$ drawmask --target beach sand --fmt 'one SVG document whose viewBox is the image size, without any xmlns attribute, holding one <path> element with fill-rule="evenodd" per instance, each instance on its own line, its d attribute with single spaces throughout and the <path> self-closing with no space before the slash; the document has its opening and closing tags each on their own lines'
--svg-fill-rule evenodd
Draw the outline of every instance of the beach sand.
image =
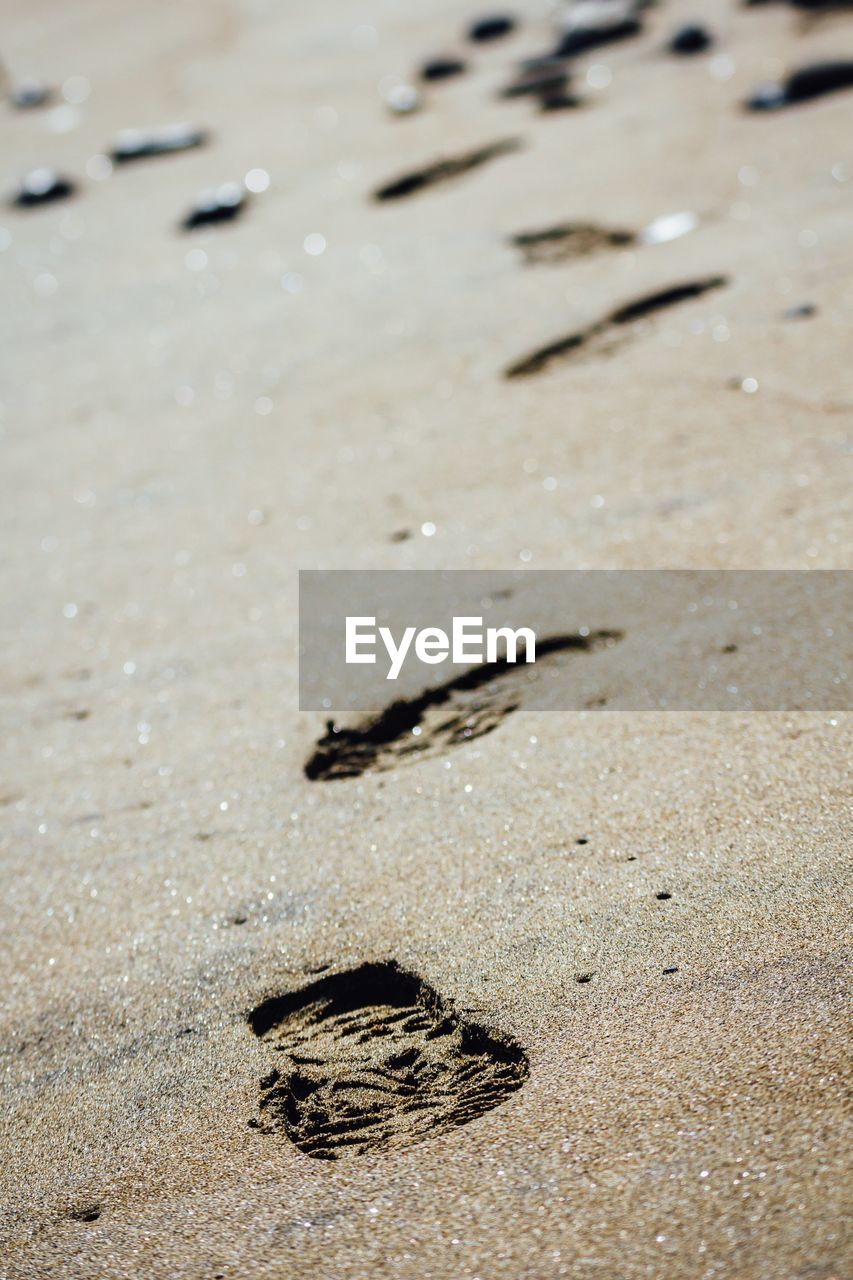
<svg viewBox="0 0 853 1280">
<path fill-rule="evenodd" d="M 519 32 L 483 47 L 463 40 L 468 11 L 440 0 L 325 4 L 8 0 L 3 58 L 13 81 L 31 74 L 66 89 L 51 106 L 2 114 L 5 190 L 42 163 L 78 181 L 77 195 L 44 208 L 3 209 L 2 626 L 3 1091 L 1 1275 L 11 1280 L 253 1279 L 536 1280 L 553 1277 L 828 1280 L 849 1274 L 844 1109 L 850 726 L 843 713 L 518 713 L 473 744 L 361 778 L 310 781 L 302 771 L 324 729 L 322 716 L 297 711 L 298 568 L 846 568 L 850 555 L 851 294 L 849 92 L 765 114 L 741 108 L 756 85 L 853 46 L 850 14 L 805 15 L 783 5 L 701 7 L 717 43 L 707 54 L 677 59 L 664 50 L 672 29 L 696 11 L 676 0 L 645 11 L 643 34 L 576 59 L 577 108 L 542 114 L 528 98 L 499 99 L 519 61 L 553 42 L 547 5 L 519 5 Z M 466 1025 L 522 1056 L 497 1105 L 414 1140 L 318 1160 L 258 1117 L 276 1050 L 247 1020 L 263 1001 L 359 967 L 393 961 Z M 716 276 L 726 283 L 633 325 L 614 351 L 582 351 L 522 378 L 504 376 L 518 361 L 647 294 Z M 510 237 L 572 222 L 635 233 L 679 210 L 696 214 L 695 230 L 665 243 L 608 245 L 569 261 L 528 264 Z M 99 157 L 119 129 L 175 120 L 209 129 L 207 146 L 109 169 Z M 187 235 L 178 226 L 200 192 L 256 170 L 271 178 L 236 221 Z M 463 52 L 468 73 L 426 89 L 421 112 L 395 119 L 378 90 L 431 54 Z M 519 145 L 440 185 L 382 202 L 373 193 L 411 172 L 512 139 Z"/>
</svg>

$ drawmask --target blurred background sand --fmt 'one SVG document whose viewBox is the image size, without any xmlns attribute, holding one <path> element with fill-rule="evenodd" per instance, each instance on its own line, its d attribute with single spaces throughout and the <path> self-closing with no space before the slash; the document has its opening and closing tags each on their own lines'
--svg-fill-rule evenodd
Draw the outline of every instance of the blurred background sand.
<svg viewBox="0 0 853 1280">
<path fill-rule="evenodd" d="M 378 87 L 433 52 L 460 51 L 469 10 L 435 0 L 323 4 L 8 1 L 3 54 L 12 82 L 30 74 L 60 88 L 54 105 L 2 115 L 4 188 L 41 163 L 80 180 L 76 198 L 39 210 L 3 209 L 2 626 L 4 930 L 3 1277 L 480 1277 L 840 1277 L 850 1270 L 844 1230 L 844 866 L 849 857 L 849 722 L 839 715 L 516 714 L 491 736 L 448 756 L 349 781 L 312 784 L 301 773 L 323 720 L 296 712 L 296 573 L 299 568 L 845 567 L 849 561 L 851 372 L 850 94 L 763 116 L 739 108 L 756 84 L 852 45 L 849 13 L 809 19 L 785 6 L 663 2 L 646 13 L 643 36 L 578 58 L 573 82 L 585 106 L 551 115 L 495 97 L 519 59 L 550 44 L 549 7 L 518 4 L 519 33 L 470 55 L 468 74 L 429 91 L 423 111 L 402 120 L 388 115 Z M 528 1051 L 530 1080 L 477 1122 L 414 1147 L 326 1164 L 248 1127 L 266 1061 L 244 1015 L 264 994 L 301 985 L 312 968 L 393 957 Z M 729 277 L 726 288 L 661 315 L 621 350 L 508 383 L 501 373 L 513 360 L 646 292 L 711 273 Z M 508 236 L 570 219 L 635 229 L 680 209 L 697 213 L 698 228 L 678 241 L 531 268 Z M 99 176 L 98 157 L 119 129 L 184 119 L 210 128 L 208 146 Z M 370 192 L 413 168 L 507 137 L 522 147 L 451 184 L 380 206 Z M 200 191 L 256 168 L 271 178 L 237 222 L 187 236 L 176 227 Z M 717 37 L 708 55 L 678 61 L 662 50 L 678 21 L 700 16 Z M 808 302 L 812 318 L 785 319 L 787 308 Z"/>
</svg>

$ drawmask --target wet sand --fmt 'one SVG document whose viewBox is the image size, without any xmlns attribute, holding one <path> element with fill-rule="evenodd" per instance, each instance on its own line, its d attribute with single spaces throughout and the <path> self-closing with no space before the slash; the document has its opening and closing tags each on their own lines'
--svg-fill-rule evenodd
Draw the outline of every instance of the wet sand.
<svg viewBox="0 0 853 1280">
<path fill-rule="evenodd" d="M 579 57 L 571 83 L 584 105 L 543 115 L 529 99 L 499 99 L 518 62 L 551 42 L 546 5 L 519 6 L 519 32 L 492 45 L 465 46 L 467 12 L 447 3 L 294 6 L 11 2 L 3 51 L 8 71 L 88 92 L 83 101 L 2 113 L 4 190 L 41 163 L 77 181 L 77 195 L 44 208 L 3 209 L 2 626 L 3 1091 L 1 1275 L 8 1278 L 481 1277 L 839 1278 L 847 1272 L 844 1104 L 850 728 L 843 714 L 518 713 L 469 746 L 353 779 L 305 777 L 324 719 L 296 711 L 298 568 L 845 568 L 850 556 L 850 92 L 766 114 L 741 110 L 758 84 L 852 46 L 849 13 L 809 17 L 784 6 L 707 6 L 702 15 L 718 41 L 708 53 L 678 60 L 662 50 L 675 25 L 697 14 L 676 2 L 645 11 L 643 35 Z M 262 1115 L 274 1047 L 248 1021 L 267 999 L 390 960 L 425 985 L 398 997 L 407 1017 L 445 1014 L 524 1054 L 518 1085 L 487 1110 L 417 1141 L 316 1160 Z M 512 237 L 567 223 L 637 233 L 679 210 L 696 213 L 696 229 L 663 244 L 600 242 L 565 260 L 530 263 Z M 518 362 L 661 291 L 720 276 L 726 283 L 631 323 L 614 346 L 570 348 L 522 378 L 505 375 Z M 106 170 L 100 156 L 120 129 L 176 120 L 209 129 L 207 145 Z M 468 74 L 429 88 L 419 114 L 392 118 L 376 86 L 442 51 L 468 57 Z M 186 235 L 178 227 L 200 193 L 256 170 L 271 178 L 235 221 Z M 515 139 L 520 144 L 449 180 L 388 201 L 373 195 L 405 175 Z"/>
</svg>

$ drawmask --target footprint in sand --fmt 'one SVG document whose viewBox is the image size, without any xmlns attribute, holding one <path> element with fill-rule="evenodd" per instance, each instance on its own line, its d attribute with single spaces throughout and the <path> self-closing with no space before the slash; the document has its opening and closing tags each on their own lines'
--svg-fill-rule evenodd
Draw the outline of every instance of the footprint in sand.
<svg viewBox="0 0 853 1280">
<path fill-rule="evenodd" d="M 251 1028 L 270 1050 L 275 1066 L 261 1082 L 261 1121 L 251 1122 L 266 1133 L 281 1131 L 306 1155 L 327 1160 L 384 1148 L 402 1147 L 465 1124 L 493 1109 L 525 1082 L 530 1068 L 523 1049 L 509 1037 L 497 1036 L 464 1019 L 423 980 L 390 962 L 372 963 L 322 978 L 299 991 L 265 1000 L 248 1015 Z"/>
<path fill-rule="evenodd" d="M 517 151 L 521 145 L 519 139 L 505 139 L 459 155 L 438 160 L 422 169 L 407 173 L 385 184 L 374 192 L 374 198 L 381 202 L 403 198 L 419 193 L 433 186 L 459 177 L 483 165 L 496 158 Z"/>
<path fill-rule="evenodd" d="M 625 247 L 634 244 L 637 238 L 634 232 L 622 229 L 614 229 L 590 223 L 577 222 L 558 224 L 539 229 L 517 233 L 511 237 L 510 243 L 521 251 L 525 263 L 529 265 L 549 264 L 570 261 L 606 250 Z"/>
<path fill-rule="evenodd" d="M 349 728 L 330 721 L 303 770 L 310 781 L 362 776 L 366 772 L 385 771 L 406 760 L 427 754 L 435 755 L 488 734 L 521 705 L 526 687 L 525 664 L 512 664 L 504 660 L 482 664 L 414 698 L 395 700 L 379 714 Z M 537 640 L 536 652 L 537 666 L 541 668 L 550 657 L 569 652 L 593 652 L 623 639 L 621 631 L 601 631 L 585 634 L 558 635 Z"/>
<path fill-rule="evenodd" d="M 511 236 L 509 243 L 520 251 L 525 264 L 531 266 L 565 263 L 604 252 L 632 246 L 648 246 L 662 244 L 677 239 L 695 229 L 698 223 L 698 216 L 691 211 L 679 211 L 661 215 L 646 226 L 637 231 L 580 221 L 559 223 L 517 233 Z"/>
<path fill-rule="evenodd" d="M 629 327 L 657 312 L 696 298 L 729 284 L 725 276 L 712 276 L 667 287 L 624 304 L 591 325 L 550 342 L 511 364 L 503 375 L 508 379 L 527 377 L 541 372 L 553 364 L 575 358 L 582 352 L 603 354 L 621 342 L 629 331 Z"/>
</svg>

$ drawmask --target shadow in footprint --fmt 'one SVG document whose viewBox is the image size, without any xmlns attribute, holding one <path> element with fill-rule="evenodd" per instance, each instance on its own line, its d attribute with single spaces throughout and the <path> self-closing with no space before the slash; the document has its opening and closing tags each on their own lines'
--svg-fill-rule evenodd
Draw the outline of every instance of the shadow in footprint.
<svg viewBox="0 0 853 1280">
<path fill-rule="evenodd" d="M 710 291 L 724 286 L 729 282 L 725 276 L 713 276 L 665 288 L 623 305 L 589 326 L 545 345 L 510 365 L 505 371 L 505 378 L 512 379 L 538 374 L 552 364 L 573 357 L 582 349 L 591 347 L 599 352 L 608 350 L 619 341 L 621 330 L 629 325 L 675 305 L 697 298 Z"/>
<path fill-rule="evenodd" d="M 266 1132 L 282 1131 L 305 1155 L 328 1160 L 378 1149 L 406 1146 L 474 1120 L 495 1107 L 525 1082 L 530 1068 L 524 1050 L 509 1037 L 499 1037 L 464 1019 L 422 979 L 399 968 L 395 962 L 370 963 L 323 978 L 298 991 L 266 1000 L 248 1014 L 250 1029 L 276 1053 L 277 1066 L 261 1082 L 261 1122 L 254 1125 Z"/>
<path fill-rule="evenodd" d="M 515 665 L 504 659 L 480 665 L 413 698 L 395 700 L 382 712 L 352 727 L 337 726 L 331 721 L 303 770 L 311 781 L 361 776 L 368 771 L 385 771 L 411 757 L 442 752 L 488 734 L 521 705 L 528 668 L 520 659 Z M 576 634 L 552 636 L 536 642 L 536 667 L 550 656 L 571 651 L 592 652 L 622 639 L 621 631 L 596 631 L 586 635 Z"/>
<path fill-rule="evenodd" d="M 381 202 L 408 197 L 441 183 L 457 178 L 487 163 L 493 159 L 520 149 L 521 143 L 519 139 L 505 139 L 454 157 L 442 159 L 424 168 L 404 175 L 382 186 L 374 192 L 374 199 Z"/>
</svg>

